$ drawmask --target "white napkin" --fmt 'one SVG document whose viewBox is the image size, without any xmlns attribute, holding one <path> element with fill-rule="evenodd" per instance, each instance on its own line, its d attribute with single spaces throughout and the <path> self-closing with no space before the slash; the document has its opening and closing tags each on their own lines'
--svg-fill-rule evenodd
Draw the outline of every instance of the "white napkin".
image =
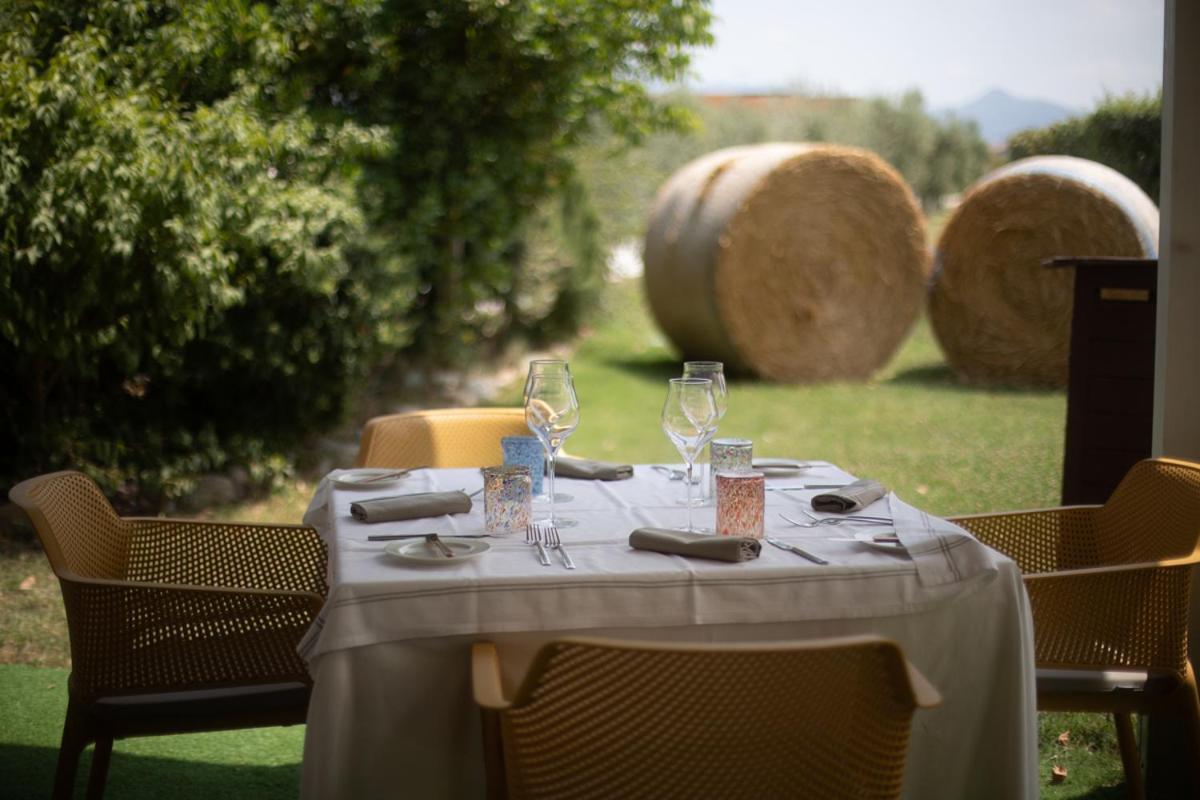
<svg viewBox="0 0 1200 800">
<path fill-rule="evenodd" d="M 985 546 L 960 527 L 944 519 L 933 517 L 903 502 L 892 492 L 886 498 L 898 537 L 915 564 L 920 582 L 928 587 L 963 581 L 986 572 L 995 573 L 995 568 Z"/>
</svg>

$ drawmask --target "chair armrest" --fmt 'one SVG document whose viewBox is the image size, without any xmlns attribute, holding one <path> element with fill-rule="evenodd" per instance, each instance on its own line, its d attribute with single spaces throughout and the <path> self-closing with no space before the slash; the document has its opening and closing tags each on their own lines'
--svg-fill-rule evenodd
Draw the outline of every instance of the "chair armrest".
<svg viewBox="0 0 1200 800">
<path fill-rule="evenodd" d="M 472 648 L 472 674 L 474 699 L 480 707 L 494 711 L 502 711 L 511 707 L 511 702 L 503 696 L 498 656 L 495 644 L 488 642 L 474 644 Z"/>
<path fill-rule="evenodd" d="M 1160 669 L 1181 673 L 1186 667 L 1188 614 L 1191 576 L 1195 557 L 1167 562 L 1111 566 L 1024 576 L 1034 617 L 1035 655 L 1038 667 Z"/>
<path fill-rule="evenodd" d="M 1066 506 L 1053 508 L 951 517 L 950 521 L 966 529 L 983 543 L 1013 559 L 1024 573 L 1041 573 L 1087 566 L 1097 563 L 1094 532 L 1096 516 L 1101 506 Z"/>
<path fill-rule="evenodd" d="M 255 525 L 166 518 L 125 518 L 130 535 L 130 552 L 126 578 L 135 581 L 183 585 L 309 592 L 322 596 L 327 594 L 327 548 L 314 528 L 296 525 Z"/>
<path fill-rule="evenodd" d="M 59 576 L 70 629 L 72 660 L 71 690 L 87 698 L 115 695 L 292 681 L 308 681 L 306 668 L 295 649 L 320 610 L 323 598 L 311 592 L 185 586 L 81 577 L 66 573 Z"/>
</svg>

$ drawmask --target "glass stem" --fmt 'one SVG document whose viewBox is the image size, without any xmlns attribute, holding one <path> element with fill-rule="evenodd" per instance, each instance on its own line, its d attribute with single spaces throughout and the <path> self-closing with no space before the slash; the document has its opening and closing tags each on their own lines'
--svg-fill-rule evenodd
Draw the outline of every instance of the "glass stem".
<svg viewBox="0 0 1200 800">
<path fill-rule="evenodd" d="M 550 525 L 555 526 L 555 512 L 554 508 L 556 459 L 556 449 L 548 446 L 547 448 L 548 470 L 548 488 L 550 511 Z"/>
<path fill-rule="evenodd" d="M 692 482 L 694 462 L 690 460 L 686 462 L 687 469 L 686 473 L 687 527 L 688 532 L 693 532 L 692 513 Z"/>
</svg>

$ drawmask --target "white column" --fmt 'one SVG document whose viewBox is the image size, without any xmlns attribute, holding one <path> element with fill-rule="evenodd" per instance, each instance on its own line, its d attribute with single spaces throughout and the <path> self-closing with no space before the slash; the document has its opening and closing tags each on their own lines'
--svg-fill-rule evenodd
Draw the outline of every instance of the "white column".
<svg viewBox="0 0 1200 800">
<path fill-rule="evenodd" d="M 1154 420 L 1152 450 L 1154 454 L 1200 461 L 1200 3 L 1184 0 L 1167 0 L 1165 19 L 1160 246 L 1158 289 Z"/>
<path fill-rule="evenodd" d="M 1166 0 L 1165 15 L 1160 241 L 1155 368 L 1155 394 L 1152 454 L 1200 461 L 1200 46 L 1200 3 L 1190 0 Z M 1162 796 L 1182 796 L 1198 787 L 1187 788 L 1190 756 L 1181 745 L 1184 731 L 1180 723 L 1153 717 L 1147 728 L 1147 790 Z M 1200 580 L 1194 571 L 1190 629 L 1190 654 L 1193 664 L 1200 664 Z"/>
</svg>

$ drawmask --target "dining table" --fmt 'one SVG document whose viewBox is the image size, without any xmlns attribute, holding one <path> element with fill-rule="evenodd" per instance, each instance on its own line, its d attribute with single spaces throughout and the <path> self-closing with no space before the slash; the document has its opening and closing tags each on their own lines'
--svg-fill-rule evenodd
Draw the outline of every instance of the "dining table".
<svg viewBox="0 0 1200 800">
<path fill-rule="evenodd" d="M 1031 611 L 1018 566 L 959 528 L 889 493 L 856 513 L 890 518 L 892 526 L 793 524 L 834 516 L 813 511 L 812 497 L 856 479 L 833 463 L 814 461 L 767 471 L 764 516 L 765 536 L 817 555 L 825 565 L 764 542 L 759 558 L 738 562 L 689 558 L 630 547 L 630 532 L 640 528 L 682 528 L 687 518 L 683 483 L 651 465 L 635 465 L 631 479 L 614 481 L 558 479 L 556 488 L 571 498 L 555 504 L 555 514 L 575 523 L 558 529 L 576 569 L 566 569 L 556 553 L 545 566 L 522 533 L 485 537 L 483 497 L 477 493 L 470 512 L 404 521 L 366 523 L 351 517 L 350 504 L 373 498 L 434 491 L 475 492 L 483 486 L 479 469 L 416 469 L 391 483 L 338 484 L 345 471 L 335 470 L 319 483 L 304 518 L 329 545 L 329 590 L 323 609 L 298 647 L 313 679 L 301 776 L 301 798 L 475 798 L 486 794 L 480 714 L 472 699 L 470 649 L 475 642 L 492 641 L 499 648 L 505 691 L 513 693 L 540 645 L 568 634 L 660 642 L 772 642 L 871 634 L 892 638 L 942 695 L 940 706 L 914 713 L 902 795 L 906 798 L 1020 799 L 1038 797 L 1036 694 Z M 393 543 L 367 540 L 370 535 L 417 535 L 435 532 L 441 537 L 479 537 L 472 557 L 435 560 Z M 714 527 L 712 502 L 691 510 L 697 526 Z M 895 530 L 900 545 L 876 542 L 872 533 Z M 822 694 L 826 687 L 810 684 L 799 691 Z M 846 752 L 845 769 L 854 770 L 855 753 Z M 547 510 L 535 503 L 535 518 Z"/>
</svg>

